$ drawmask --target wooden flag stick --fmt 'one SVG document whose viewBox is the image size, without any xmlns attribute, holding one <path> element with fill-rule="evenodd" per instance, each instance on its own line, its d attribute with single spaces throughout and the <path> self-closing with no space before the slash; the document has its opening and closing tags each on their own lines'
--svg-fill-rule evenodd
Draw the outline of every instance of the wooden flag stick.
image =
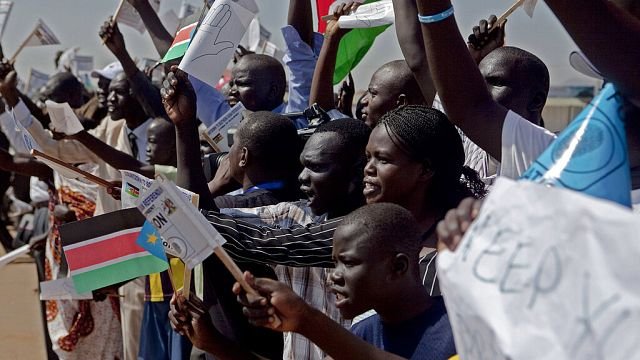
<svg viewBox="0 0 640 360">
<path fill-rule="evenodd" d="M 9 61 L 12 65 L 14 63 L 17 57 L 26 46 L 29 41 L 36 31 L 37 25 L 28 36 L 22 43 L 18 48 L 14 54 L 10 59 Z"/>
<path fill-rule="evenodd" d="M 489 31 L 489 33 L 490 33 L 500 26 L 501 24 L 505 22 L 508 17 L 509 16 L 516 10 L 523 5 L 526 0 L 517 0 L 516 2 L 512 4 L 512 6 L 505 11 L 496 21 L 494 25 Z"/>
<path fill-rule="evenodd" d="M 241 286 L 246 293 L 259 298 L 260 294 L 246 282 L 240 269 L 237 265 L 224 249 L 220 246 L 219 246 L 213 251 L 223 263 L 235 279 Z M 281 325 L 281 320 L 274 314 L 274 323 L 271 325 L 276 328 Z"/>
<path fill-rule="evenodd" d="M 47 160 L 78 174 L 79 175 L 96 184 L 104 187 L 109 188 L 113 186 L 111 182 L 96 176 L 78 168 L 56 158 L 48 155 L 37 150 L 31 150 L 31 155 L 35 157 L 39 157 Z"/>
<path fill-rule="evenodd" d="M 117 17 L 118 17 L 121 10 L 126 0 L 120 0 L 118 7 L 116 9 L 112 19 L 112 23 L 118 22 L 117 21 Z"/>
<path fill-rule="evenodd" d="M 169 264 L 168 269 L 167 269 L 170 280 L 170 282 L 172 289 L 175 294 L 176 291 L 176 287 L 174 283 L 173 271 L 172 271 L 170 259 L 167 259 Z"/>
<path fill-rule="evenodd" d="M 213 149 L 216 153 L 218 153 L 222 151 L 208 134 L 205 129 L 205 131 L 202 132 L 202 135 L 207 142 Z"/>
<path fill-rule="evenodd" d="M 185 267 L 183 282 L 183 289 L 182 293 L 186 300 L 190 298 L 190 287 L 192 270 L 187 267 Z"/>
</svg>

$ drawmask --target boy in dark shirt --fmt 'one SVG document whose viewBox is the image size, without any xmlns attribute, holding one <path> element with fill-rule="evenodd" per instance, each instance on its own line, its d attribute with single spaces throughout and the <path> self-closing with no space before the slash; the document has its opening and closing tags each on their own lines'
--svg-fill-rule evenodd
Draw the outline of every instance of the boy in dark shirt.
<svg viewBox="0 0 640 360">
<path fill-rule="evenodd" d="M 442 297 L 431 298 L 422 284 L 419 273 L 418 256 L 421 245 L 420 231 L 411 213 L 400 206 L 386 203 L 379 203 L 363 207 L 348 215 L 334 233 L 333 259 L 336 267 L 330 278 L 332 282 L 332 291 L 336 294 L 337 306 L 345 319 L 352 318 L 370 309 L 374 309 L 378 313 L 352 326 L 352 333 L 369 343 L 388 352 L 410 359 L 447 359 L 456 354 L 453 336 Z M 310 307 L 283 284 L 269 279 L 254 279 L 254 286 L 270 302 L 267 306 L 265 299 L 243 302 L 245 313 L 254 324 L 273 328 L 273 314 L 277 314 L 283 323 L 275 330 L 299 332 L 320 346 L 334 359 L 359 357 L 358 351 L 371 351 L 363 344 L 351 338 L 348 333 L 337 331 L 331 325 L 324 326 L 327 317 Z M 242 293 L 237 283 L 233 288 L 236 293 Z"/>
</svg>

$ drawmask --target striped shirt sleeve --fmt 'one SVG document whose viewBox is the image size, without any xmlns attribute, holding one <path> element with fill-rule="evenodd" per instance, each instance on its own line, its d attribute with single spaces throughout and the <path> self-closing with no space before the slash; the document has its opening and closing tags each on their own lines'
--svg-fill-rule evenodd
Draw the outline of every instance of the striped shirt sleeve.
<svg viewBox="0 0 640 360">
<path fill-rule="evenodd" d="M 204 215 L 211 224 L 227 241 L 224 245 L 226 251 L 237 261 L 248 261 L 297 267 L 334 267 L 331 256 L 332 252 L 333 233 L 343 218 L 337 218 L 320 223 L 306 226 L 296 226 L 286 229 L 253 225 L 249 223 L 237 220 L 230 216 L 210 211 L 203 211 Z"/>
</svg>

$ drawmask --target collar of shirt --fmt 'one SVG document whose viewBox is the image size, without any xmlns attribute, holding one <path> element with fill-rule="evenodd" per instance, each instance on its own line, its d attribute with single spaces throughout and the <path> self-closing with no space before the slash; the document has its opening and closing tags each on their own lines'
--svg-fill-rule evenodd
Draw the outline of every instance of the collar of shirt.
<svg viewBox="0 0 640 360">
<path fill-rule="evenodd" d="M 125 126 L 127 134 L 133 133 L 136 137 L 136 142 L 138 146 L 138 160 L 146 164 L 146 158 L 147 136 L 147 131 L 153 119 L 149 118 L 139 126 L 132 130 Z"/>
<path fill-rule="evenodd" d="M 286 105 L 285 103 L 282 103 L 271 111 L 274 113 L 282 114 L 285 113 Z"/>
<path fill-rule="evenodd" d="M 270 181 L 272 182 L 267 182 L 256 185 L 249 188 L 242 193 L 246 194 L 259 190 L 280 190 L 284 188 L 285 184 L 283 181 Z"/>
</svg>

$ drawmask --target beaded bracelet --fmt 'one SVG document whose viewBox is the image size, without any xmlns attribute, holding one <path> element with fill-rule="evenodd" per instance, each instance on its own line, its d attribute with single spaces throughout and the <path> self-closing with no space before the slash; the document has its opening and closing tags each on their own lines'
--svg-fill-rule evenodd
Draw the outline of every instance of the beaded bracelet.
<svg viewBox="0 0 640 360">
<path fill-rule="evenodd" d="M 424 24 L 439 22 L 449 17 L 454 13 L 454 9 L 452 5 L 451 7 L 438 14 L 432 15 L 418 15 L 418 21 Z"/>
</svg>

